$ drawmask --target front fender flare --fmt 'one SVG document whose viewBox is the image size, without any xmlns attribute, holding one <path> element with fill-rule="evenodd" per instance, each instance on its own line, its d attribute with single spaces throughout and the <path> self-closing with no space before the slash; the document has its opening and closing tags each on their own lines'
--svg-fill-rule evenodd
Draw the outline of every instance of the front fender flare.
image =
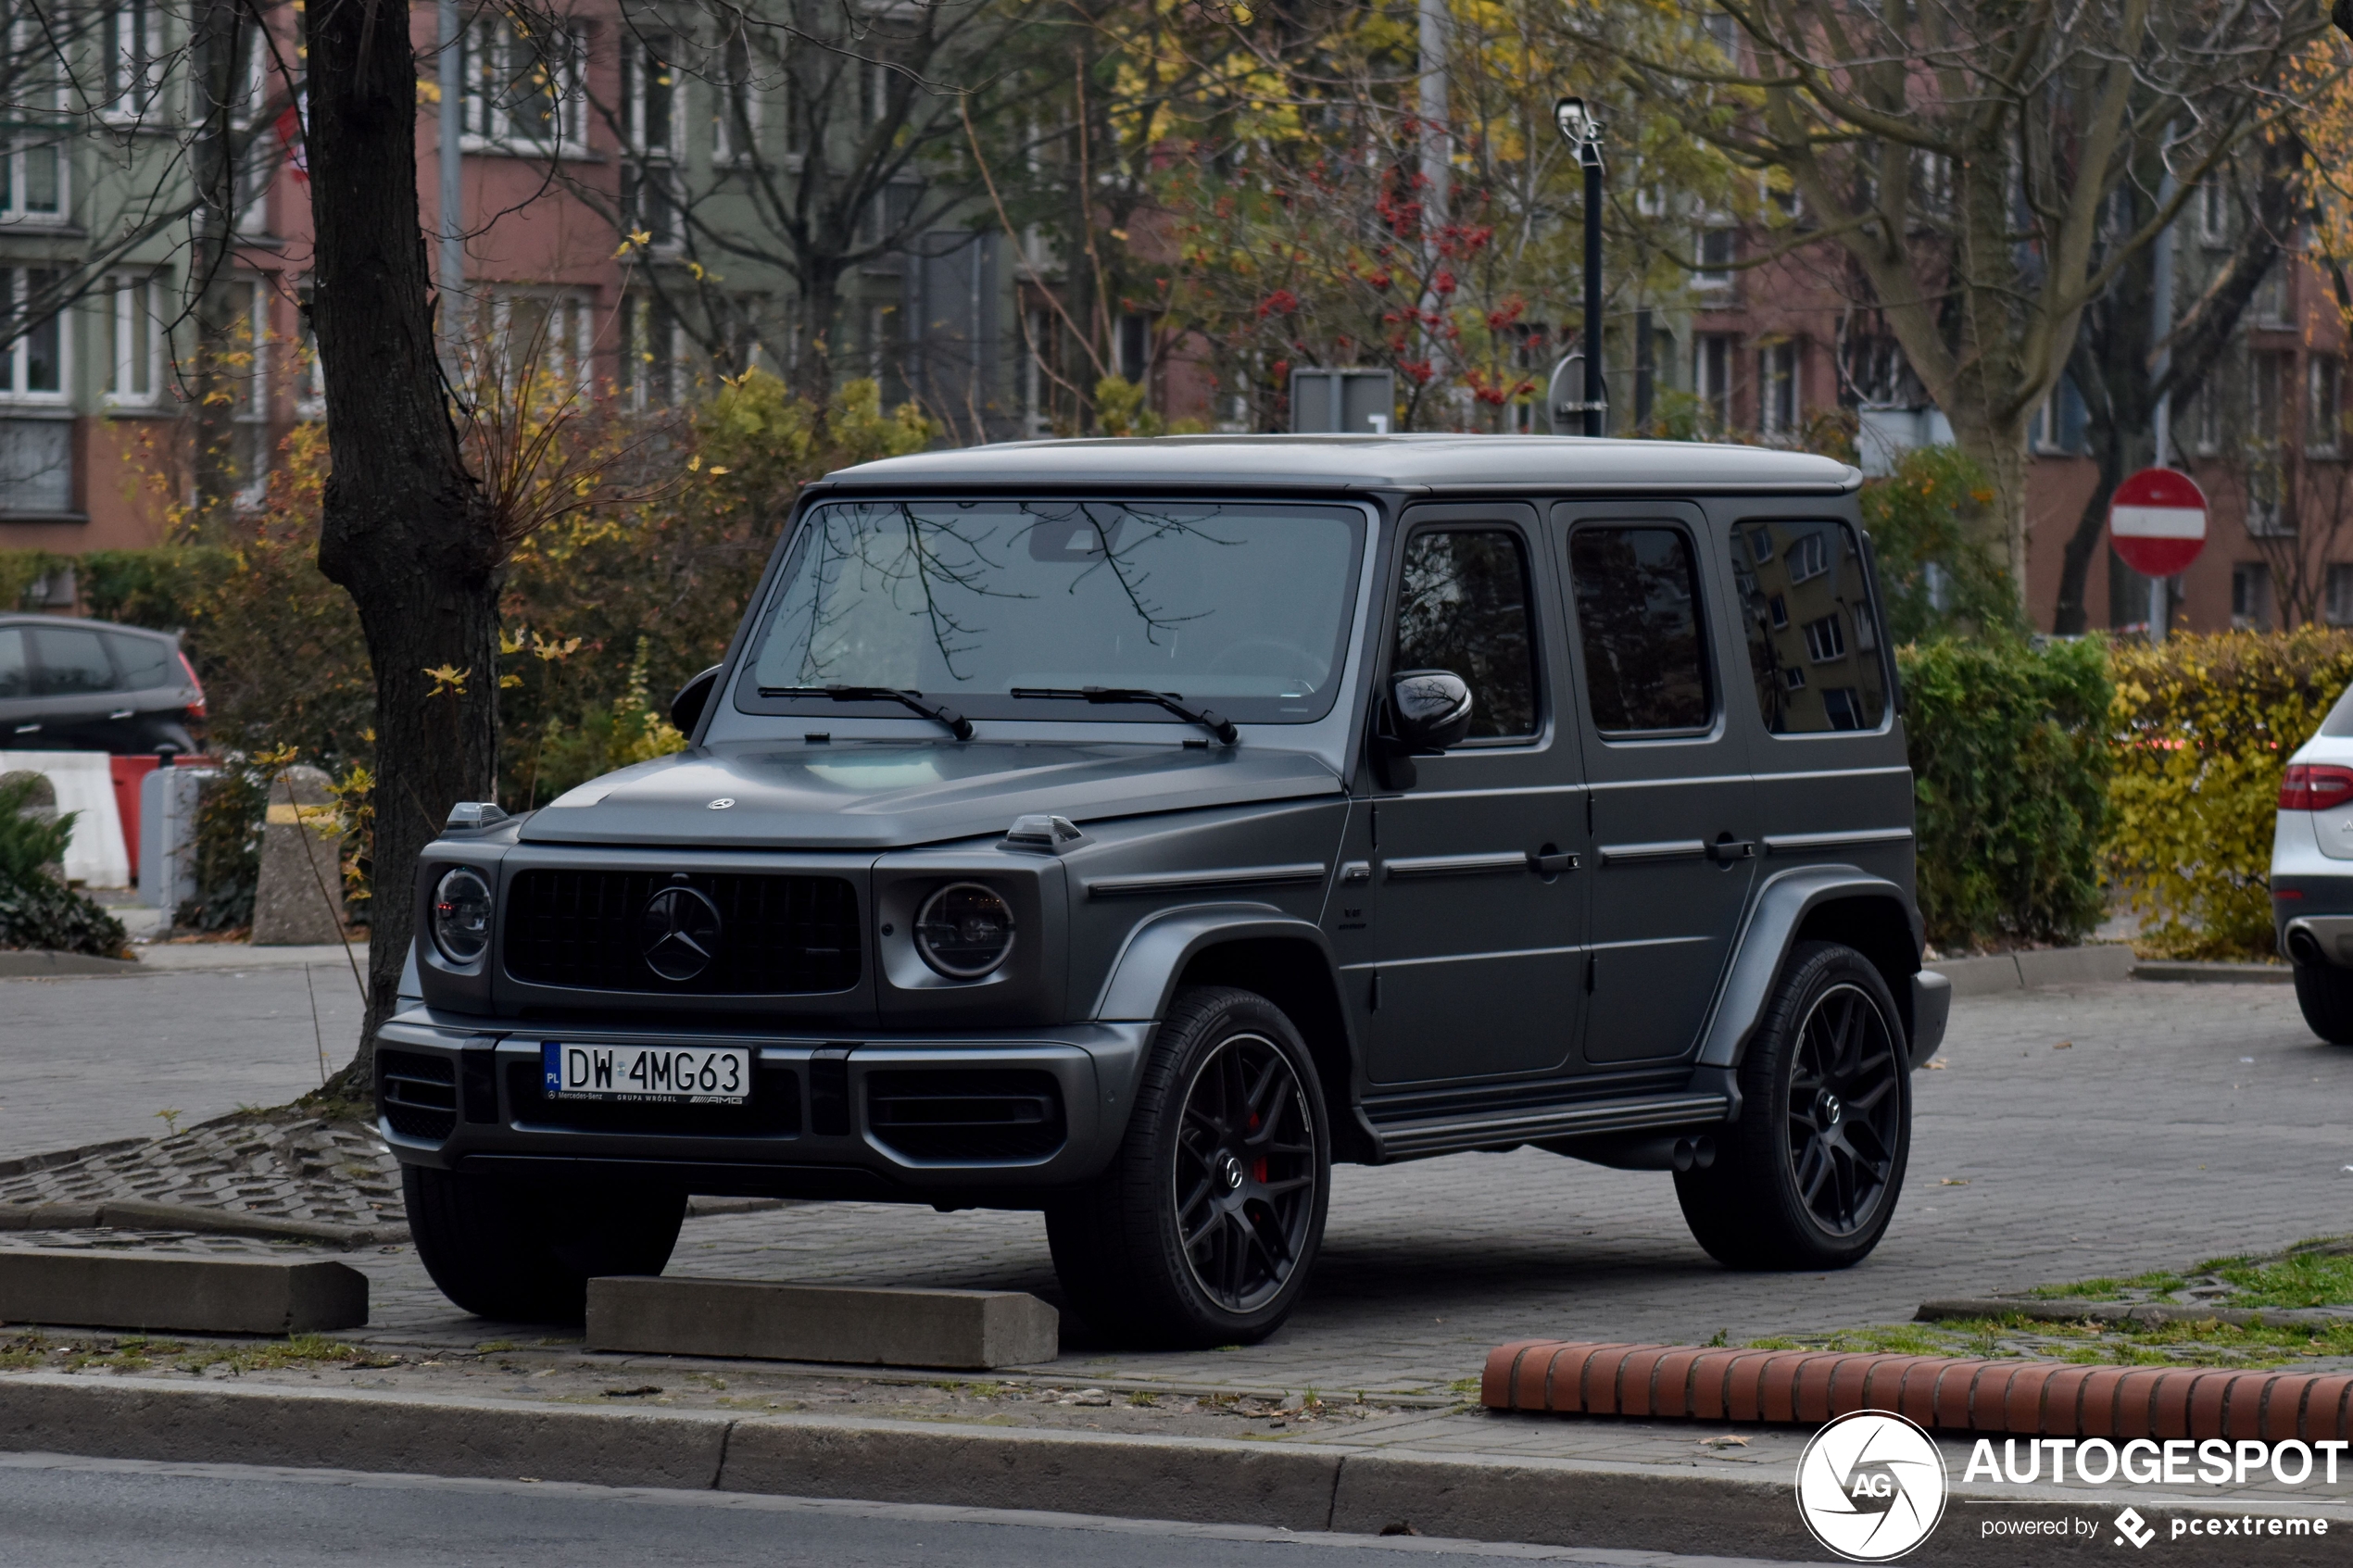
<svg viewBox="0 0 2353 1568">
<path fill-rule="evenodd" d="M 1114 960 L 1088 1015 L 1091 1022 L 1154 1022 L 1164 1016 L 1179 976 L 1195 955 L 1212 945 L 1256 936 L 1310 941 L 1330 967 L 1329 942 L 1319 926 L 1265 904 L 1237 902 L 1160 910 L 1137 925 Z"/>
<path fill-rule="evenodd" d="M 1702 1068 L 1736 1068 L 1763 1015 L 1784 962 L 1808 913 L 1833 900 L 1862 897 L 1892 901 L 1912 923 L 1915 953 L 1918 932 L 1909 899 L 1897 884 L 1851 866 L 1830 865 L 1794 868 L 1771 877 L 1759 891 L 1736 944 L 1733 959 L 1703 1035 L 1696 1064 Z"/>
</svg>

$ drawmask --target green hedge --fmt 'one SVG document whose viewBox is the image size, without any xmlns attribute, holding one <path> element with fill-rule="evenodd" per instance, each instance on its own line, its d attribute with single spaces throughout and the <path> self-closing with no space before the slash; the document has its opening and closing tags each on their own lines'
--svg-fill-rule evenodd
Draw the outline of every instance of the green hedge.
<svg viewBox="0 0 2353 1568">
<path fill-rule="evenodd" d="M 2111 694 L 2106 646 L 2092 639 L 2034 646 L 2020 639 L 1990 636 L 1908 645 L 1897 653 L 1907 704 L 1906 726 L 1917 798 L 1919 897 L 1931 942 L 1944 949 L 2079 940 L 2099 923 L 2106 900 L 2101 882 L 2111 766 L 2107 724 Z"/>
</svg>

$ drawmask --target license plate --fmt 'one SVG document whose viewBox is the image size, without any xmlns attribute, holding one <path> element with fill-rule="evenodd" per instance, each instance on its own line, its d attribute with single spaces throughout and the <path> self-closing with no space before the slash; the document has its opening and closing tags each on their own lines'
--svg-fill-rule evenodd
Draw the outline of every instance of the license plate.
<svg viewBox="0 0 2353 1568">
<path fill-rule="evenodd" d="M 544 1092 L 549 1098 L 725 1105 L 745 1104 L 750 1086 L 750 1054 L 747 1049 L 648 1045 L 588 1045 L 542 1041 Z"/>
</svg>

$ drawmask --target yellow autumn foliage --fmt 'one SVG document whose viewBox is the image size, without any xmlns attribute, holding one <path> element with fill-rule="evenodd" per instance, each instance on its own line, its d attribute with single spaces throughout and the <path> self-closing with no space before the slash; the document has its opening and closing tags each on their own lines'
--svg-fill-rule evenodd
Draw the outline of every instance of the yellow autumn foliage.
<svg viewBox="0 0 2353 1568">
<path fill-rule="evenodd" d="M 2278 788 L 2287 759 L 2314 733 L 2332 704 L 2353 680 L 2353 632 L 2307 627 L 2290 633 L 2176 636 L 2158 646 L 2120 643 L 2110 649 L 2112 681 L 2109 870 L 2115 884 L 2144 921 L 2143 945 L 2171 957 L 2260 960 L 2273 951 L 2268 875 Z"/>
</svg>

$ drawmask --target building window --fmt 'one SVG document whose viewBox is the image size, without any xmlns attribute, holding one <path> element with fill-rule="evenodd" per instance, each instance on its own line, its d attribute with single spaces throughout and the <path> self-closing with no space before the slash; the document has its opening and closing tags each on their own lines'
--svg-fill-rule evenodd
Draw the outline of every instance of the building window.
<svg viewBox="0 0 2353 1568">
<path fill-rule="evenodd" d="M 66 371 L 69 320 L 66 313 L 54 311 L 14 340 L 0 356 L 0 395 L 19 401 L 65 403 L 70 395 Z M 12 313 L 22 315 L 29 304 L 39 300 L 57 283 L 58 273 L 53 269 L 0 267 L 0 295 L 5 297 Z"/>
<path fill-rule="evenodd" d="M 2335 625 L 2353 624 L 2353 564 L 2333 563 L 2326 568 L 2323 616 L 2329 624 Z"/>
<path fill-rule="evenodd" d="M 2292 325 L 2291 307 L 2290 268 L 2283 261 L 2276 258 L 2258 286 L 2252 303 L 2252 316 L 2256 325 L 2281 328 Z"/>
<path fill-rule="evenodd" d="M 1759 351 L 1759 395 L 1758 430 L 1766 437 L 1786 436 L 1794 433 L 1799 420 L 1798 345 L 1791 341 L 1768 345 Z"/>
<path fill-rule="evenodd" d="M 1706 292 L 1730 291 L 1734 282 L 1734 265 L 1737 256 L 1737 231 L 1728 225 L 1702 228 L 1697 237 L 1697 268 L 1692 283 L 1695 289 Z"/>
<path fill-rule="evenodd" d="M 579 32 L 559 28 L 536 35 L 502 18 L 480 19 L 467 31 L 465 69 L 466 95 L 461 113 L 465 133 L 493 146 L 522 143 L 536 148 L 570 152 L 585 151 L 586 99 L 584 83 L 585 41 Z"/>
<path fill-rule="evenodd" d="M 489 340 L 506 356 L 505 371 L 518 377 L 536 372 L 550 388 L 587 384 L 594 337 L 593 314 L 588 300 L 582 295 L 515 292 L 503 294 L 490 301 Z"/>
<path fill-rule="evenodd" d="M 720 69 L 713 79 L 713 161 L 719 165 L 749 160 L 756 153 L 761 102 L 749 42 L 740 31 L 727 39 L 721 52 Z M 785 118 L 789 135 L 796 122 L 788 95 L 789 79 L 787 75 L 771 89 L 784 95 Z"/>
<path fill-rule="evenodd" d="M 231 401 L 225 465 L 236 482 L 235 501 L 241 506 L 258 505 L 264 494 L 271 463 L 271 417 L 270 285 L 256 278 L 219 283 L 209 295 L 205 316 L 220 325 L 222 335 L 215 349 L 220 379 Z"/>
<path fill-rule="evenodd" d="M 676 322 L 664 302 L 648 294 L 633 294 L 623 301 L 621 317 L 618 387 L 627 407 L 639 411 L 674 405 L 683 399 L 681 334 Z"/>
<path fill-rule="evenodd" d="M 163 341 L 158 282 L 147 277 L 117 277 L 102 298 L 107 334 L 106 401 L 118 408 L 151 407 L 157 401 L 162 383 Z"/>
<path fill-rule="evenodd" d="M 71 460 L 71 420 L 59 418 L 33 419 L 0 417 L 0 515 L 53 515 L 71 512 L 73 504 Z"/>
<path fill-rule="evenodd" d="M 677 140 L 678 73 L 670 57 L 675 53 L 673 36 L 662 31 L 631 36 L 623 51 L 624 130 L 631 149 L 644 157 L 666 159 L 673 157 Z"/>
<path fill-rule="evenodd" d="M 1693 392 L 1702 402 L 1715 429 L 1720 431 L 1730 427 L 1732 408 L 1730 377 L 1735 340 L 1730 334 L 1700 334 L 1694 341 Z"/>
<path fill-rule="evenodd" d="M 2233 630 L 2271 630 L 2272 610 L 2271 582 L 2268 565 L 2260 561 L 2234 564 L 2232 578 L 2232 626 Z"/>
<path fill-rule="evenodd" d="M 2228 244 L 2230 228 L 2227 193 L 2221 176 L 2214 173 L 2199 184 L 2194 200 L 2198 235 L 2202 243 L 2210 245 L 2222 245 Z"/>
<path fill-rule="evenodd" d="M 1807 582 L 1830 570 L 1827 530 L 1817 528 L 1798 533 L 1788 552 L 1786 564 L 1792 585 Z"/>
<path fill-rule="evenodd" d="M 322 360 L 319 351 L 309 303 L 310 292 L 307 286 L 301 292 L 301 307 L 298 312 L 298 363 L 296 368 L 295 389 L 295 411 L 296 418 L 305 420 L 321 420 L 326 415 L 327 399 Z"/>
<path fill-rule="evenodd" d="M 1843 658 L 1846 652 L 1845 637 L 1840 615 L 1834 612 L 1805 624 L 1803 632 L 1809 658 L 1813 662 L 1822 663 Z"/>
<path fill-rule="evenodd" d="M 147 117 L 161 97 L 168 61 L 164 42 L 164 11 L 157 0 L 124 0 L 105 12 L 100 38 L 105 97 L 102 112 L 112 120 L 137 120 Z"/>
<path fill-rule="evenodd" d="M 2343 362 L 2334 358 L 2316 354 L 2308 362 L 2306 451 L 2310 456 L 2331 458 L 2338 456 L 2343 431 Z"/>
<path fill-rule="evenodd" d="M 1149 374 L 1151 364 L 1150 319 L 1143 314 L 1130 312 L 1120 317 L 1118 342 L 1118 370 L 1121 376 L 1131 383 L 1141 384 Z"/>
<path fill-rule="evenodd" d="M 2248 434 L 2251 441 L 2267 445 L 2278 444 L 2284 436 L 2282 391 L 2289 363 L 2289 355 L 2276 351 L 2259 351 L 2249 355 L 2248 408 Z"/>
<path fill-rule="evenodd" d="M 623 223 L 628 238 L 656 250 L 674 251 L 684 243 L 673 169 L 658 164 L 625 165 L 622 176 Z"/>
<path fill-rule="evenodd" d="M 1739 25 L 1735 18 L 1724 10 L 1710 8 L 1703 18 L 1702 25 L 1708 39 L 1728 58 L 1738 60 Z"/>
<path fill-rule="evenodd" d="M 2211 371 L 2202 380 L 2192 403 L 2191 420 L 2194 450 L 2199 456 L 2214 456 L 2220 452 L 2221 434 L 2221 407 L 2214 375 Z"/>
</svg>

